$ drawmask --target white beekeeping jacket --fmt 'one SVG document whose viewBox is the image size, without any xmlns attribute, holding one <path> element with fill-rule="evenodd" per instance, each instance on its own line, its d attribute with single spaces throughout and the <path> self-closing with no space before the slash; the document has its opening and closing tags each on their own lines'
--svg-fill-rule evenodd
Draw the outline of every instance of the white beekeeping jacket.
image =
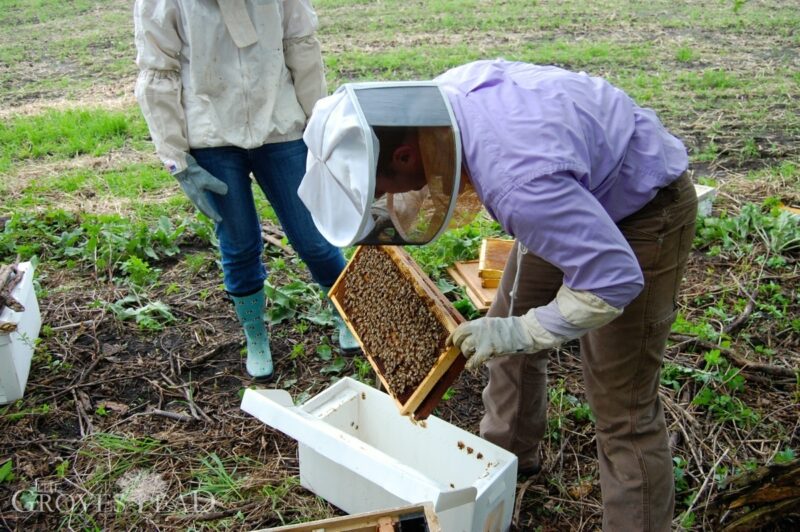
<svg viewBox="0 0 800 532">
<path fill-rule="evenodd" d="M 136 85 L 136 95 L 150 130 L 158 155 L 172 172 L 181 171 L 186 167 L 186 154 L 190 148 L 233 146 L 250 149 L 269 143 L 299 139 L 316 101 L 327 93 L 319 42 L 314 35 L 318 22 L 309 0 L 137 0 L 134 9 L 135 37 L 139 75 Z"/>
</svg>

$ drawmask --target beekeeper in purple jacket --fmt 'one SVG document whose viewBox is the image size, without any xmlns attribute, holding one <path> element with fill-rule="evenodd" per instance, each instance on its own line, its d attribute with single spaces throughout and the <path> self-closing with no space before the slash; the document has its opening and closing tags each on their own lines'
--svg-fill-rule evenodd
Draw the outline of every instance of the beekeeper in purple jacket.
<svg viewBox="0 0 800 532">
<path fill-rule="evenodd" d="M 480 426 L 481 436 L 517 454 L 521 474 L 532 474 L 540 470 L 539 444 L 545 436 L 547 399 L 546 372 L 549 349 L 579 338 L 586 395 L 595 417 L 605 530 L 669 530 L 673 516 L 674 496 L 672 462 L 662 405 L 658 395 L 660 369 L 669 332 L 677 311 L 677 296 L 694 233 L 697 201 L 687 170 L 686 147 L 663 127 L 653 111 L 640 107 L 622 91 L 602 79 L 557 68 L 498 60 L 474 62 L 448 71 L 431 82 L 349 84 L 317 103 L 304 136 L 309 149 L 307 172 L 298 191 L 323 236 L 336 246 L 359 244 L 422 244 L 444 231 L 461 192 L 472 187 L 486 209 L 516 241 L 494 302 L 486 316 L 460 325 L 449 338 L 468 358 L 468 367 L 488 366 L 489 382 L 482 394 L 486 412 Z"/>
</svg>

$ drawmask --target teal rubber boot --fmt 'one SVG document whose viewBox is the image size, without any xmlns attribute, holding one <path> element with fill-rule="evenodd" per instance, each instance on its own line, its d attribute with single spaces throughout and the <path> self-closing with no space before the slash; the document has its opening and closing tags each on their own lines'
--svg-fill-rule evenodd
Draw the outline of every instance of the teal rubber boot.
<svg viewBox="0 0 800 532">
<path fill-rule="evenodd" d="M 236 313 L 244 330 L 247 344 L 247 353 L 246 368 L 249 375 L 256 380 L 269 380 L 273 374 L 273 364 L 269 342 L 268 334 L 265 323 L 265 297 L 263 289 L 255 293 L 244 297 L 231 296 L 235 306 Z"/>
<path fill-rule="evenodd" d="M 338 341 L 340 349 L 344 354 L 354 354 L 361 349 L 358 342 L 350 330 L 347 326 L 335 307 L 329 299 L 328 303 L 333 307 L 335 324 L 338 334 Z M 320 286 L 321 288 L 327 296 L 331 289 L 331 287 Z"/>
</svg>

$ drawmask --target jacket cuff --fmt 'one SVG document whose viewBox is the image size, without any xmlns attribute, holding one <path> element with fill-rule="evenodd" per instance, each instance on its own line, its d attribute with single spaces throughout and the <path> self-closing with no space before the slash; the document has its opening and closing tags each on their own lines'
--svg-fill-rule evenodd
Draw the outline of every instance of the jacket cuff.
<svg viewBox="0 0 800 532">
<path fill-rule="evenodd" d="M 148 70 L 141 71 L 137 81 L 135 93 L 144 117 L 147 123 L 157 153 L 167 169 L 172 173 L 180 172 L 187 167 L 186 156 L 189 150 L 186 128 L 185 114 L 181 102 L 181 85 L 180 74 L 174 71 Z"/>
<path fill-rule="evenodd" d="M 522 320 L 528 333 L 531 337 L 532 343 L 534 347 L 533 352 L 557 347 L 571 338 L 553 333 L 544 327 L 540 322 L 536 314 L 535 309 L 531 309 L 524 316 L 512 318 Z"/>
<path fill-rule="evenodd" d="M 547 305 L 535 309 L 538 320 L 545 328 L 555 334 L 571 339 L 578 338 L 591 330 L 602 326 L 612 321 L 622 313 L 623 309 L 612 306 L 591 292 L 573 290 L 562 284 L 555 299 Z"/>
</svg>

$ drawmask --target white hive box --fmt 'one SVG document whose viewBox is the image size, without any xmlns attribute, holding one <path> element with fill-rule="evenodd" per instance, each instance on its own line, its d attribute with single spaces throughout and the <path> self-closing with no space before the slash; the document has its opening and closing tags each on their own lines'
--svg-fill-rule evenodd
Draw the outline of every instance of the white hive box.
<svg viewBox="0 0 800 532">
<path fill-rule="evenodd" d="M 710 216 L 712 212 L 712 203 L 716 196 L 718 190 L 715 188 L 710 186 L 695 184 L 694 186 L 698 202 L 698 213 L 702 216 Z"/>
<path fill-rule="evenodd" d="M 12 290 L 11 295 L 15 300 L 22 304 L 25 310 L 21 312 L 16 312 L 5 306 L 0 313 L 0 323 L 15 325 L 17 329 L 9 333 L 0 332 L 0 404 L 10 403 L 22 397 L 27 381 L 35 343 L 39 333 L 41 324 L 41 318 L 38 303 L 32 283 L 34 271 L 33 265 L 29 262 L 19 264 L 19 271 L 23 278 Z"/>
<path fill-rule="evenodd" d="M 515 455 L 434 416 L 416 424 L 398 413 L 394 401 L 386 394 L 352 379 L 344 378 L 299 406 L 294 406 L 290 395 L 285 390 L 245 390 L 241 408 L 266 424 L 297 440 L 300 465 L 300 479 L 303 486 L 349 514 L 361 513 L 427 502 L 432 504 L 444 532 L 504 532 L 510 528 L 516 484 L 517 460 Z"/>
</svg>

